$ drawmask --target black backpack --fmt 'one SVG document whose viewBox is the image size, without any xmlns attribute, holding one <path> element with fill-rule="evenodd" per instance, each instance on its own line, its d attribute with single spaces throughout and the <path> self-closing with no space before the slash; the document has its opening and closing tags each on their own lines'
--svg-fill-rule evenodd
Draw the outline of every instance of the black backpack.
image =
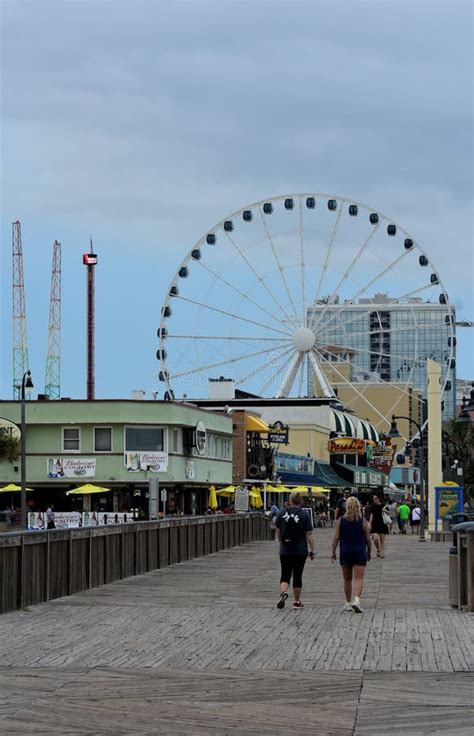
<svg viewBox="0 0 474 736">
<path fill-rule="evenodd" d="M 281 541 L 284 546 L 287 546 L 295 544 L 303 539 L 301 518 L 300 515 L 300 511 L 294 512 L 290 511 L 286 511 L 282 518 L 283 523 L 281 531 Z"/>
</svg>

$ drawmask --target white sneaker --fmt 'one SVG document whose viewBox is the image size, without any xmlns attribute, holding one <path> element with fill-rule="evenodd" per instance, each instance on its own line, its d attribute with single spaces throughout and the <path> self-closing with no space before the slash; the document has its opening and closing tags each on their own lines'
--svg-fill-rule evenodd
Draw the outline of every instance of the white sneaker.
<svg viewBox="0 0 474 736">
<path fill-rule="evenodd" d="M 360 598 L 357 596 L 355 596 L 351 606 L 354 612 L 362 613 L 362 608 L 360 602 Z"/>
<path fill-rule="evenodd" d="M 346 602 L 344 606 L 343 607 L 343 612 L 351 611 L 352 613 L 353 607 L 352 609 L 352 605 L 350 602 Z"/>
</svg>

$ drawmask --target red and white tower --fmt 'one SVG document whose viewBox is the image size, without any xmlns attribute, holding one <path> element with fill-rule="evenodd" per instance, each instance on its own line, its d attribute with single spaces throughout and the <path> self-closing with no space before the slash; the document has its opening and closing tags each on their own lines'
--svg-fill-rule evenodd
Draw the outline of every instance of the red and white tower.
<svg viewBox="0 0 474 736">
<path fill-rule="evenodd" d="M 95 277 L 94 270 L 98 260 L 97 256 L 93 250 L 92 238 L 90 241 L 90 252 L 83 254 L 83 263 L 87 269 L 87 400 L 94 400 L 95 396 Z"/>
</svg>

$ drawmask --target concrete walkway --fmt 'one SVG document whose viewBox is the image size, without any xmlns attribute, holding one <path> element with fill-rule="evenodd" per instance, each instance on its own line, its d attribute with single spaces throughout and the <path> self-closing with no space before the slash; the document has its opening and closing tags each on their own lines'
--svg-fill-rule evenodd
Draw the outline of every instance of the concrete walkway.
<svg viewBox="0 0 474 736">
<path fill-rule="evenodd" d="M 329 562 L 330 530 L 317 530 L 317 557 L 305 570 L 304 610 L 276 609 L 279 568 L 276 543 L 257 543 L 203 558 L 0 617 L 0 733 L 73 734 L 350 734 L 471 734 L 473 719 L 474 616 L 451 609 L 447 603 L 448 546 L 440 543 L 419 543 L 415 537 L 389 537 L 386 560 L 374 559 L 367 568 L 363 614 L 344 613 L 340 567 Z"/>
</svg>

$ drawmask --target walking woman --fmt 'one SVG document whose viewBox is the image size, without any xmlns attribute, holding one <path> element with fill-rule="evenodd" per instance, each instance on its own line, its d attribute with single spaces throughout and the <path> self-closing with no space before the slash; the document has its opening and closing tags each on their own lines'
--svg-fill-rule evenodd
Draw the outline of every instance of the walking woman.
<svg viewBox="0 0 474 736">
<path fill-rule="evenodd" d="M 338 544 L 340 548 L 340 561 L 344 583 L 344 590 L 346 602 L 343 610 L 348 611 L 362 612 L 360 600 L 366 564 L 371 558 L 371 543 L 369 525 L 362 513 L 360 504 L 357 498 L 352 496 L 346 500 L 346 509 L 344 515 L 336 521 L 335 531 L 332 546 L 332 562 L 336 562 L 336 552 Z"/>
<path fill-rule="evenodd" d="M 388 516 L 388 511 L 382 504 L 381 499 L 376 495 L 374 494 L 369 523 L 370 527 L 370 531 L 373 536 L 374 541 L 377 551 L 377 557 L 385 558 L 385 537 L 389 532 L 389 528 L 384 519 L 384 515 Z"/>
</svg>

